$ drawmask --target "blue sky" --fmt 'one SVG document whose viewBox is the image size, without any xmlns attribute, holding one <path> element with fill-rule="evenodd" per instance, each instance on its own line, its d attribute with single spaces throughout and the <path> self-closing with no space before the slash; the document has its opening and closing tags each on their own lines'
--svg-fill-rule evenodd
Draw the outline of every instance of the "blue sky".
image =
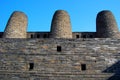
<svg viewBox="0 0 120 80">
<path fill-rule="evenodd" d="M 120 0 L 0 0 L 0 31 L 4 31 L 6 25 L 9 18 L 13 11 L 21 11 L 25 13 L 28 17 L 28 27 L 27 31 L 50 31 L 51 22 L 53 15 L 56 10 L 65 10 L 69 13 L 71 21 L 72 29 L 73 32 L 83 32 L 85 31 L 92 32 L 96 31 L 96 17 L 97 13 L 103 10 L 108 10 L 112 11 L 115 17 L 120 31 Z"/>
</svg>

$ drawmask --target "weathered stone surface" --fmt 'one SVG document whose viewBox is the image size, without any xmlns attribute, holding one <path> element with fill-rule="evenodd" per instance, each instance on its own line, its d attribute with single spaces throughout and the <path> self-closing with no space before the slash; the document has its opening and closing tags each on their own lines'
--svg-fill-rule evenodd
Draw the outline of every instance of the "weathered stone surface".
<svg viewBox="0 0 120 80">
<path fill-rule="evenodd" d="M 14 12 L 10 18 L 8 22 L 7 28 L 5 30 L 4 35 L 2 31 L 0 34 L 0 80 L 97 80 L 120 80 L 120 39 L 117 38 L 119 38 L 117 26 L 113 16 L 111 12 L 109 11 L 103 11 L 98 14 L 97 19 L 97 32 L 71 32 L 71 28 L 69 16 L 66 11 L 60 10 L 58 10 L 54 15 L 51 27 L 51 32 L 28 32 L 26 37 L 26 32 L 27 18 L 25 14 L 21 12 Z M 34 39 L 36 38 L 42 38 L 40 39 Z M 30 38 L 35 38 L 33 39 L 28 39 Z M 100 38 L 95 38 L 95 37 L 99 37 Z M 68 39 L 68 38 L 72 38 L 73 39 Z M 2 34 L 3 38 L 1 38 Z M 22 39 L 22 38 L 26 38 L 26 39 Z M 80 38 L 78 39 L 75 38 Z"/>
<path fill-rule="evenodd" d="M 27 36 L 27 31 L 26 33 L 27 27 L 27 23 L 28 25 L 27 20 L 27 16 L 22 12 L 15 11 L 15 13 L 14 11 L 10 18 L 8 22 L 5 30 L 3 36 L 3 38 L 26 38 Z"/>
<path fill-rule="evenodd" d="M 98 13 L 96 21 L 96 32 L 72 32 L 71 27 L 70 17 L 69 16 L 67 12 L 63 10 L 57 10 L 54 15 L 51 23 L 51 31 L 49 32 L 27 32 L 26 34 L 27 23 L 27 19 L 26 15 L 22 12 L 15 11 L 11 16 L 7 24 L 6 28 L 4 32 L 0 32 L 0 38 L 30 38 L 51 38 L 49 37 L 54 38 L 74 38 L 72 39 L 81 38 L 120 38 L 120 34 L 119 30 L 117 26 L 117 24 L 113 15 L 111 11 L 105 10 Z"/>
<path fill-rule="evenodd" d="M 36 79 L 41 80 L 39 79 L 46 80 L 46 79 L 51 80 L 96 80 L 96 78 L 99 80 L 106 80 L 109 78 L 114 78 L 114 80 L 118 80 L 120 79 L 115 79 L 116 77 L 120 77 L 118 74 L 120 73 L 120 64 L 119 59 L 120 61 L 120 56 L 119 52 L 120 48 L 119 44 L 120 40 L 118 39 L 103 38 L 85 39 L 75 39 L 54 39 L 50 38 L 52 39 L 0 39 L 0 45 L 1 43 L 0 50 L 0 78 L 4 80 L 12 79 L 29 80 L 29 79 L 36 80 Z M 82 64 L 86 64 L 86 69 L 82 71 Z M 33 69 L 30 70 L 30 63 L 33 63 L 34 65 Z M 61 51 L 57 51 L 57 45 L 61 46 Z M 115 75 L 112 74 L 114 73 Z"/>
<path fill-rule="evenodd" d="M 97 37 L 99 38 L 103 37 L 101 38 L 120 38 L 119 31 L 117 24 L 113 15 L 111 11 L 105 10 L 100 12 L 99 12 L 97 16 L 96 23 L 97 33 Z"/>
<path fill-rule="evenodd" d="M 51 27 L 51 32 L 50 35 L 51 33 L 51 38 L 72 38 L 71 24 L 69 16 L 67 12 L 62 10 L 57 10 L 54 15 L 52 20 Z"/>
</svg>

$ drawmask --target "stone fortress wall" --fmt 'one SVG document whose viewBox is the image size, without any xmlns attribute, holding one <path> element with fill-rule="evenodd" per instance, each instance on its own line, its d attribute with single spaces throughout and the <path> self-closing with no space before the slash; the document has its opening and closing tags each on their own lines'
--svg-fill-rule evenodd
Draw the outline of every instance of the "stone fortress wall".
<svg viewBox="0 0 120 80">
<path fill-rule="evenodd" d="M 95 38 L 87 39 L 89 38 L 73 39 L 51 39 L 53 38 L 47 39 L 6 39 L 2 38 L 4 39 L 0 39 L 0 45 L 1 43 L 0 50 L 0 80 L 97 80 L 95 79 L 102 80 L 119 80 L 120 78 L 120 43 L 120 39 L 102 38 Z"/>
<path fill-rule="evenodd" d="M 51 31 L 49 32 L 26 32 L 27 24 L 27 17 L 23 12 L 19 12 L 17 11 L 13 13 L 8 22 L 5 31 L 0 33 L 0 80 L 97 80 L 120 80 L 120 45 L 119 32 L 117 28 L 117 24 L 113 15 L 110 11 L 102 11 L 97 15 L 96 22 L 97 28 L 96 32 L 72 32 L 71 30 L 71 26 L 69 16 L 67 12 L 62 10 L 57 10 L 54 15 L 51 26 Z M 64 23 L 66 22 L 67 24 Z"/>
</svg>

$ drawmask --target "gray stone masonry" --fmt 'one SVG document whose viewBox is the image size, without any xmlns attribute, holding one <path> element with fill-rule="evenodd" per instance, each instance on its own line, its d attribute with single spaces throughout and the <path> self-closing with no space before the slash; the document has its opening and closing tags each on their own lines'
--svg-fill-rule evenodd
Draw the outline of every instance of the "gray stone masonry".
<svg viewBox="0 0 120 80">
<path fill-rule="evenodd" d="M 13 12 L 9 19 L 5 29 L 4 32 L 0 32 L 0 38 L 65 38 L 70 39 L 70 38 L 74 39 L 79 38 L 115 38 L 119 39 L 120 37 L 120 33 L 114 16 L 111 11 L 107 10 L 104 10 L 98 13 L 96 20 L 96 32 L 72 32 L 72 31 L 71 27 L 72 28 L 70 20 L 70 17 L 68 13 L 66 12 L 68 11 L 62 10 L 58 10 L 54 13 L 53 18 L 51 24 L 51 28 L 50 32 L 26 32 L 27 30 L 27 26 L 28 22 L 27 15 L 20 11 L 17 11 Z M 79 27 L 81 27 L 80 25 Z"/>
<path fill-rule="evenodd" d="M 106 10 L 99 12 L 97 16 L 96 23 L 96 27 L 97 37 L 102 38 L 120 38 L 119 30 L 114 16 L 111 11 L 107 10 Z"/>
<path fill-rule="evenodd" d="M 96 38 L 88 39 L 90 38 L 84 39 L 86 38 L 76 39 L 50 39 L 52 38 L 46 39 L 7 39 L 1 38 L 0 41 L 0 80 L 97 80 L 120 80 L 120 39 L 102 38 Z"/>
<path fill-rule="evenodd" d="M 51 33 L 50 37 L 53 38 L 72 38 L 72 34 L 71 25 L 70 18 L 67 12 L 63 10 L 57 10 L 54 15 L 52 20 L 51 27 L 51 31 L 50 35 Z"/>
<path fill-rule="evenodd" d="M 27 38 L 27 31 L 26 33 L 28 22 L 27 17 L 24 13 L 19 11 L 14 11 L 16 12 L 13 12 L 9 20 L 8 21 L 7 26 L 6 24 L 6 28 L 3 35 L 3 38 Z"/>
</svg>

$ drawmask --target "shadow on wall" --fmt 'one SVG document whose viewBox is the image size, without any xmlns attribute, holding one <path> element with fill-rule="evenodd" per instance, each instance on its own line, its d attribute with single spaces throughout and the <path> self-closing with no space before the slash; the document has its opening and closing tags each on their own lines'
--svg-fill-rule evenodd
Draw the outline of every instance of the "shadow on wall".
<svg viewBox="0 0 120 80">
<path fill-rule="evenodd" d="M 107 68 L 107 69 L 102 72 L 106 73 L 116 73 L 114 75 L 107 79 L 108 80 L 120 80 L 120 61 L 117 62 L 111 66 Z"/>
</svg>

